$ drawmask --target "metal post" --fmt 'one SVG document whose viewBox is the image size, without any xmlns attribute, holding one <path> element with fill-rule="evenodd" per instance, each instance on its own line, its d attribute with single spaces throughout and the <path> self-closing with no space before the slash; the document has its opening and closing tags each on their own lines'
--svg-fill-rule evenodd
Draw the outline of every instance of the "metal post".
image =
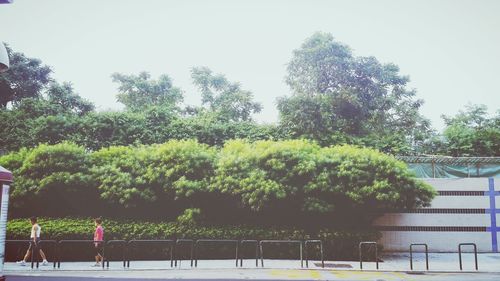
<svg viewBox="0 0 500 281">
<path fill-rule="evenodd" d="M 263 240 L 258 244 L 260 245 L 261 257 L 261 266 L 264 267 L 263 258 L 263 244 L 266 243 L 288 243 L 299 244 L 300 257 L 301 261 L 301 267 L 303 267 L 302 245 L 302 241 L 300 240 Z"/>
<path fill-rule="evenodd" d="M 300 256 L 301 264 L 301 268 L 303 268 L 303 246 L 301 241 L 300 244 Z"/>
<path fill-rule="evenodd" d="M 127 250 L 127 258 L 124 257 L 124 267 L 125 265 L 129 268 L 132 255 L 132 248 L 134 244 L 141 243 L 149 243 L 153 244 L 164 243 L 168 243 L 170 252 L 170 265 L 172 268 L 174 260 L 173 262 L 174 254 L 173 256 L 175 240 L 165 239 L 151 240 L 136 240 L 134 239 L 129 241 L 126 245 L 127 247 L 124 246 L 124 255 L 125 257 L 125 247 Z M 115 240 L 114 242 L 122 241 L 123 240 Z M 123 241 L 124 245 L 125 245 L 126 241 Z"/>
<path fill-rule="evenodd" d="M 236 245 L 236 251 L 235 262 L 236 262 L 235 266 L 238 267 L 238 256 L 239 252 L 238 254 L 239 247 L 239 243 L 237 240 Z"/>
<path fill-rule="evenodd" d="M 373 242 L 367 241 L 369 242 L 360 242 L 359 245 L 359 253 L 360 265 L 360 269 L 363 269 L 362 254 L 362 249 L 363 245 L 374 245 L 375 247 L 375 257 L 376 267 L 377 271 L 379 269 L 378 254 L 378 249 L 377 242 Z"/>
<path fill-rule="evenodd" d="M 256 267 L 258 267 L 258 263 L 259 249 L 259 244 L 257 240 L 256 245 Z"/>
<path fill-rule="evenodd" d="M 255 257 L 256 267 L 258 267 L 259 251 L 259 241 L 257 240 L 241 240 L 240 243 L 240 245 L 242 248 L 243 249 L 243 245 L 247 243 L 255 243 Z M 243 265 L 243 256 L 242 252 L 243 250 L 241 250 L 239 254 L 240 263 L 240 267 L 244 266 Z"/>
<path fill-rule="evenodd" d="M 260 247 L 260 253 L 261 263 L 261 267 L 264 267 L 263 256 L 263 249 L 262 242 L 264 241 L 260 241 L 259 245 Z"/>
<path fill-rule="evenodd" d="M 33 240 L 30 245 L 31 247 L 31 269 L 35 268 L 34 267 L 34 259 L 36 244 Z"/>
<path fill-rule="evenodd" d="M 426 266 L 426 270 L 429 270 L 429 266 L 428 251 L 428 245 L 424 243 L 413 243 L 415 244 L 410 244 L 410 269 L 413 270 L 413 246 L 424 246 L 425 248 Z"/>
<path fill-rule="evenodd" d="M 194 249 L 194 245 L 195 241 L 191 239 L 177 239 L 175 243 L 176 245 L 175 255 L 176 253 L 175 261 L 175 265 L 177 268 L 177 262 L 179 259 L 177 253 L 177 245 L 181 245 L 183 242 L 187 242 L 191 244 L 191 249 L 190 251 L 191 255 L 190 260 L 191 258 L 191 267 L 193 267 Z M 179 265 L 180 267 L 180 263 L 179 261 Z"/>
<path fill-rule="evenodd" d="M 460 270 L 464 269 L 462 267 L 462 259 L 461 250 L 461 246 L 460 243 L 458 247 L 459 257 L 459 264 Z"/>
<path fill-rule="evenodd" d="M 195 267 L 197 267 L 198 259 L 198 246 L 202 244 L 203 243 L 230 243 L 235 245 L 235 262 L 236 268 L 238 265 L 238 248 L 239 242 L 238 240 L 224 239 L 199 239 L 201 240 L 197 240 L 195 244 Z"/>
<path fill-rule="evenodd" d="M 478 266 L 477 249 L 477 245 L 474 243 L 460 243 L 458 246 L 459 260 L 459 264 L 460 270 L 463 270 L 462 263 L 462 254 L 461 247 L 464 246 L 473 246 L 474 250 L 475 262 L 475 269 L 478 270 Z"/>
<path fill-rule="evenodd" d="M 306 263 L 306 268 L 309 268 L 308 262 L 309 260 L 308 253 L 307 240 L 305 243 L 304 253 L 305 251 Z"/>
<path fill-rule="evenodd" d="M 171 268 L 173 267 L 174 251 L 175 247 L 174 249 L 174 243 L 173 241 L 170 245 L 170 264 Z"/>
<path fill-rule="evenodd" d="M 306 240 L 304 244 L 305 250 L 304 248 L 305 253 L 306 265 L 307 269 L 309 267 L 308 264 L 309 257 L 308 256 L 308 244 L 313 243 L 318 243 L 320 247 L 320 252 L 321 258 L 322 268 L 324 268 L 324 261 L 323 248 L 323 244 L 321 240 Z"/>
<path fill-rule="evenodd" d="M 191 267 L 193 267 L 193 258 L 194 244 L 193 246 L 194 240 L 191 245 L 191 265 L 190 263 Z"/>
<path fill-rule="evenodd" d="M 58 257 L 57 260 L 57 266 L 58 270 L 60 267 L 61 261 L 62 245 L 60 240 L 58 243 L 58 250 L 59 248 L 57 256 Z"/>
</svg>

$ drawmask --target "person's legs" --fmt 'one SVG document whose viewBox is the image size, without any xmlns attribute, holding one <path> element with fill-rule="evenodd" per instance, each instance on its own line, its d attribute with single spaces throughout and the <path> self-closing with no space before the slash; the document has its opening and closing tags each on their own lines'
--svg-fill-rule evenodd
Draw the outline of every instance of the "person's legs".
<svg viewBox="0 0 500 281">
<path fill-rule="evenodd" d="M 41 256 L 43 261 L 47 260 L 46 257 L 46 256 L 43 251 L 42 249 L 39 250 L 40 256 Z"/>
<path fill-rule="evenodd" d="M 102 247 L 100 243 L 96 243 L 95 246 L 96 253 L 95 257 L 96 265 L 99 265 L 100 263 L 103 259 L 101 252 L 102 251 Z"/>
<path fill-rule="evenodd" d="M 23 259 L 23 261 L 27 262 L 31 255 L 31 246 L 30 246 L 27 251 Z"/>
<path fill-rule="evenodd" d="M 33 248 L 34 247 L 33 242 L 30 242 L 29 248 L 27 249 L 26 253 L 21 261 L 18 262 L 19 264 L 24 265 L 24 263 L 26 263 L 29 259 L 31 255 L 31 252 Z"/>
</svg>

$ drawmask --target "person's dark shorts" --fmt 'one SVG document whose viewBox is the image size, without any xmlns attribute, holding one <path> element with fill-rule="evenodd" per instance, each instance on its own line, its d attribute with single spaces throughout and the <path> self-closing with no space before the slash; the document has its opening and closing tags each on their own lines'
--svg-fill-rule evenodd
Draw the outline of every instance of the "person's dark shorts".
<svg viewBox="0 0 500 281">
<path fill-rule="evenodd" d="M 40 238 L 36 238 L 36 241 L 30 240 L 30 244 L 28 250 L 29 251 L 31 251 L 34 247 L 38 247 L 36 248 L 40 249 L 40 244 L 41 240 Z"/>
<path fill-rule="evenodd" d="M 103 256 L 103 242 L 95 242 L 94 245 L 96 255 L 100 255 Z"/>
</svg>

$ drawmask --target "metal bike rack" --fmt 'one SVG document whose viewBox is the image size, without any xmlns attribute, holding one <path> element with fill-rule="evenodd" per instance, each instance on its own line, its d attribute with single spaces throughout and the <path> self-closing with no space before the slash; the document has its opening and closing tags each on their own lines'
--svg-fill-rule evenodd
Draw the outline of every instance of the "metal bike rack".
<svg viewBox="0 0 500 281">
<path fill-rule="evenodd" d="M 377 242 L 366 241 L 364 242 L 360 242 L 359 245 L 359 251 L 360 265 L 360 269 L 363 269 L 362 252 L 363 245 L 374 245 L 375 247 L 375 253 L 376 267 L 377 271 L 379 268 Z"/>
<path fill-rule="evenodd" d="M 258 240 L 242 240 L 241 239 L 240 244 L 242 248 L 244 244 L 248 244 L 253 243 L 255 244 L 255 257 L 256 267 L 258 267 L 259 251 L 259 244 Z M 244 266 L 243 265 L 243 257 L 241 253 L 240 254 L 240 267 Z"/>
<path fill-rule="evenodd" d="M 39 244 L 40 246 L 39 246 L 35 248 L 40 249 L 40 247 L 43 244 L 51 244 L 53 249 L 54 256 L 53 263 L 53 267 L 55 270 L 56 266 L 56 261 L 55 257 L 57 256 L 58 250 L 58 242 L 55 240 L 41 240 Z M 37 258 L 36 264 L 36 268 L 39 268 L 39 261 Z M 32 261 L 34 256 L 32 251 Z M 32 267 L 33 269 L 33 266 Z"/>
<path fill-rule="evenodd" d="M 461 243 L 458 245 L 459 261 L 460 270 L 462 270 L 462 254 L 461 247 L 464 246 L 472 246 L 474 247 L 475 265 L 475 269 L 478 270 L 478 266 L 477 249 L 477 245 L 474 243 Z"/>
<path fill-rule="evenodd" d="M 413 246 L 424 246 L 425 248 L 426 266 L 426 270 L 429 270 L 429 266 L 428 251 L 428 245 L 425 243 L 412 243 L 414 244 L 410 244 L 410 269 L 413 270 Z"/>
<path fill-rule="evenodd" d="M 321 240 L 306 240 L 304 244 L 305 257 L 306 261 L 306 268 L 310 267 L 308 265 L 309 258 L 308 257 L 308 245 L 311 244 L 319 244 L 320 246 L 320 252 L 321 258 L 322 268 L 324 268 L 324 261 L 323 248 L 323 244 Z"/>
<path fill-rule="evenodd" d="M 110 247 L 111 245 L 116 244 L 121 244 L 122 248 L 122 257 L 123 267 L 126 267 L 126 259 L 125 255 L 128 243 L 124 240 L 110 240 L 108 241 L 107 241 L 106 245 L 108 248 L 107 252 L 107 256 L 111 257 L 111 251 L 112 247 Z M 103 257 L 103 263 L 106 262 L 106 267 L 109 268 L 110 258 L 107 258 Z"/>
<path fill-rule="evenodd" d="M 63 251 L 63 246 L 67 244 L 74 244 L 85 243 L 89 244 L 98 243 L 103 243 L 103 256 L 102 267 L 104 270 L 105 264 L 104 266 L 105 254 L 105 241 L 84 240 L 60 240 L 58 243 L 59 247 L 57 248 L 59 249 L 58 254 L 57 268 L 60 268 L 61 262 L 61 255 Z"/>
<path fill-rule="evenodd" d="M 127 257 L 126 261 L 127 265 L 126 267 L 129 268 L 130 267 L 131 255 L 131 246 L 134 244 L 166 244 L 169 246 L 170 252 L 170 260 L 171 268 L 173 265 L 173 261 L 174 249 L 175 241 L 173 240 L 168 239 L 166 240 L 130 240 L 127 245 L 128 251 Z"/>
<path fill-rule="evenodd" d="M 264 264 L 263 259 L 264 261 L 263 254 L 263 244 L 269 243 L 276 244 L 299 244 L 300 254 L 301 267 L 303 267 L 303 252 L 302 241 L 300 240 L 261 240 L 259 244 L 260 248 L 261 264 L 262 267 L 264 267 Z"/>
<path fill-rule="evenodd" d="M 236 268 L 238 265 L 238 251 L 239 241 L 237 240 L 233 240 L 227 239 L 229 240 L 223 239 L 200 239 L 195 242 L 194 254 L 195 266 L 196 267 L 197 267 L 198 259 L 198 246 L 201 244 L 215 243 L 224 244 L 234 244 L 235 246 L 235 258 Z"/>
<path fill-rule="evenodd" d="M 16 243 L 21 244 L 27 244 L 29 248 L 29 246 L 32 244 L 30 243 L 34 240 L 5 240 L 5 247 L 7 247 L 8 242 L 9 243 L 12 244 Z M 34 248 L 39 248 L 37 247 L 32 247 L 30 251 L 31 252 L 30 257 L 31 268 L 32 270 L 35 266 L 35 262 L 34 258 L 35 250 Z M 22 258 L 24 259 L 24 254 L 22 253 L 18 250 L 18 255 L 20 252 Z M 4 249 L 6 250 L 8 249 Z M 38 266 L 37 267 L 38 269 Z"/>
<path fill-rule="evenodd" d="M 186 243 L 191 245 L 190 256 L 191 254 L 190 260 L 191 258 L 191 267 L 193 267 L 193 262 L 194 244 L 194 240 L 192 239 L 177 239 L 175 245 L 176 245 L 175 252 L 175 267 L 177 267 L 177 262 L 179 261 L 179 267 L 180 265 L 182 260 L 179 260 L 178 256 L 177 246 L 178 247 L 182 245 L 182 244 L 186 244 Z"/>
<path fill-rule="evenodd" d="M 5 240 L 5 255 L 7 252 L 7 248 L 8 244 L 27 244 L 28 246 L 29 247 L 31 240 Z M 19 254 L 21 254 L 21 258 L 24 258 L 24 255 L 18 247 L 16 259 L 16 261 L 19 256 Z M 33 259 L 33 252 L 31 252 L 31 256 Z M 31 263 L 31 268 L 33 268 L 33 263 Z M 32 249 L 31 249 L 32 251 L 34 250 Z"/>
</svg>

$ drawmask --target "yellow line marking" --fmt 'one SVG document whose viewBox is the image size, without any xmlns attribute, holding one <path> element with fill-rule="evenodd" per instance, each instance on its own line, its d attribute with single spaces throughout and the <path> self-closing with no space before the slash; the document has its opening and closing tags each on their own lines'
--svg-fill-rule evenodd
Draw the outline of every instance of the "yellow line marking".
<svg viewBox="0 0 500 281">
<path fill-rule="evenodd" d="M 416 280 L 414 276 L 409 276 L 406 274 L 399 272 L 373 272 L 369 271 L 365 272 L 359 271 L 330 271 L 331 274 L 340 279 L 349 279 L 364 280 L 368 280 L 381 279 L 389 281 L 408 280 Z"/>
<path fill-rule="evenodd" d="M 281 270 L 275 269 L 270 272 L 270 275 L 276 277 L 282 277 L 298 279 L 321 279 L 322 277 L 321 273 L 319 271 L 315 270 L 295 270 L 285 269 Z"/>
</svg>

